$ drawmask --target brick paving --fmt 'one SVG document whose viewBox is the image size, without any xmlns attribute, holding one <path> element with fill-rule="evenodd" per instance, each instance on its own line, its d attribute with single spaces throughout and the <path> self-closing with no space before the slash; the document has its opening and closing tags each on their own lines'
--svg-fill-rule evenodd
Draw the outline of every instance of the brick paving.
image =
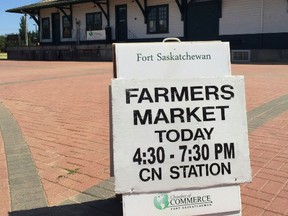
<svg viewBox="0 0 288 216">
<path fill-rule="evenodd" d="M 113 180 L 110 175 L 108 88 L 112 75 L 112 63 L 90 62 L 52 62 L 0 61 L 0 105 L 5 107 L 13 116 L 18 124 L 24 139 L 29 148 L 40 178 L 48 207 L 29 210 L 13 209 L 10 196 L 13 183 L 8 177 L 2 134 L 0 138 L 0 215 L 8 216 L 8 211 L 12 211 L 11 215 L 86 215 L 121 215 L 121 204 L 115 199 L 113 191 Z M 242 195 L 243 215 L 288 215 L 288 83 L 288 65 L 232 65 L 233 75 L 241 74 L 245 75 L 251 161 L 253 173 L 253 182 L 241 185 Z M 2 120 L 0 118 L 0 126 L 3 133 Z"/>
<path fill-rule="evenodd" d="M 0 192 L 1 190 L 0 197 L 0 215 L 7 216 L 9 211 L 10 211 L 10 197 L 8 179 L 8 175 L 7 170 L 6 159 L 3 140 L 2 137 L 2 133 L 0 133 L 0 183 L 1 181 L 0 188 Z"/>
</svg>

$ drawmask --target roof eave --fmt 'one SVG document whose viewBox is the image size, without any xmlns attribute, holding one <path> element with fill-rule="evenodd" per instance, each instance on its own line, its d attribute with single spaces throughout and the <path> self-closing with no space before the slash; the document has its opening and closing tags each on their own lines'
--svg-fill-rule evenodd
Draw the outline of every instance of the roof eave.
<svg viewBox="0 0 288 216">
<path fill-rule="evenodd" d="M 80 3 L 93 2 L 93 0 L 69 0 L 71 1 L 67 1 L 61 2 L 62 1 L 50 2 L 41 2 L 33 4 L 27 5 L 20 7 L 10 9 L 6 10 L 6 12 L 15 13 L 29 13 L 37 14 L 40 9 L 50 8 L 55 7 L 59 7 L 67 5 L 79 4 Z M 100 0 L 95 0 L 98 1 Z"/>
</svg>

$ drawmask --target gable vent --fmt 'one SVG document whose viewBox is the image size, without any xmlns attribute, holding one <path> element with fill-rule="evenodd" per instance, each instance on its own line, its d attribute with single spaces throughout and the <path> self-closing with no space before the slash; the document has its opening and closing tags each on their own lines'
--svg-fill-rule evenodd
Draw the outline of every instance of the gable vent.
<svg viewBox="0 0 288 216">
<path fill-rule="evenodd" d="M 247 63 L 251 61 L 251 51 L 249 50 L 232 50 L 232 62 L 238 63 L 236 62 L 242 63 L 240 62 L 244 63 Z"/>
</svg>

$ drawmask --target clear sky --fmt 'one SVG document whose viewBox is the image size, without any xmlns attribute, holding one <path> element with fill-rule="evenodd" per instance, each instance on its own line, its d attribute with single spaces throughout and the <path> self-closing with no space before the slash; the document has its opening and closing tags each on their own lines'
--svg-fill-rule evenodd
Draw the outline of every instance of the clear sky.
<svg viewBox="0 0 288 216">
<path fill-rule="evenodd" d="M 2 35 L 14 33 L 18 33 L 19 31 L 19 27 L 20 19 L 23 14 L 7 13 L 5 10 L 18 7 L 35 3 L 42 1 L 40 0 L 0 0 L 0 35 Z M 29 31 L 35 30 L 35 23 L 33 19 L 28 19 L 28 27 Z M 29 16 L 26 17 L 29 18 Z"/>
</svg>

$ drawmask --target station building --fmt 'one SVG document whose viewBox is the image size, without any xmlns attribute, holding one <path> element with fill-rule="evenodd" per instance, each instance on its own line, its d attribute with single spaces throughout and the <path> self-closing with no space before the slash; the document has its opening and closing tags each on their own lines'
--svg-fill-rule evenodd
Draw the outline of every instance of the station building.
<svg viewBox="0 0 288 216">
<path fill-rule="evenodd" d="M 160 41 L 168 37 L 176 37 L 184 41 L 195 41 L 218 40 L 230 42 L 232 60 L 236 62 L 263 61 L 288 61 L 288 0 L 42 0 L 41 2 L 7 10 L 7 12 L 27 14 L 34 19 L 39 27 L 40 47 L 10 48 L 8 52 L 8 58 L 18 58 L 26 53 L 28 58 L 52 60 L 56 59 L 63 60 L 108 60 L 112 58 L 111 47 L 112 42 L 137 42 Z"/>
</svg>

